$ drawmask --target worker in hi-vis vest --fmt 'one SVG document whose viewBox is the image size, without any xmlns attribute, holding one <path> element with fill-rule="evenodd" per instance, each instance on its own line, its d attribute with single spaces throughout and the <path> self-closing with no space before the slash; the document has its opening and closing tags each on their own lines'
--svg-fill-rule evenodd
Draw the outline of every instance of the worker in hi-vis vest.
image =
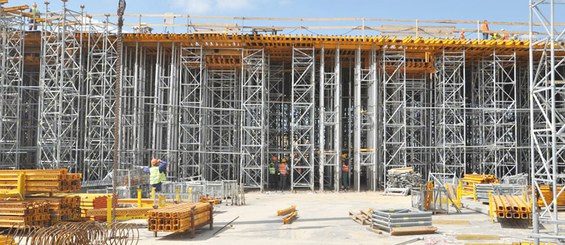
<svg viewBox="0 0 565 245">
<path fill-rule="evenodd" d="M 167 162 L 163 160 L 157 159 L 152 159 L 151 162 L 151 166 L 148 170 L 146 167 L 146 171 L 150 174 L 149 178 L 151 187 L 154 188 L 156 192 L 160 192 L 162 188 L 162 182 L 166 181 L 166 170 Z"/>
<path fill-rule="evenodd" d="M 276 188 L 277 178 L 277 173 L 276 169 L 278 164 L 278 159 L 277 155 L 273 155 L 270 162 L 268 167 L 269 173 L 269 187 L 270 189 L 274 189 Z"/>
<path fill-rule="evenodd" d="M 41 13 L 38 9 L 38 7 L 36 3 L 32 3 L 32 8 L 30 8 L 31 17 L 29 19 L 30 27 L 29 25 L 29 30 L 37 30 L 38 21 L 41 15 Z"/>
</svg>

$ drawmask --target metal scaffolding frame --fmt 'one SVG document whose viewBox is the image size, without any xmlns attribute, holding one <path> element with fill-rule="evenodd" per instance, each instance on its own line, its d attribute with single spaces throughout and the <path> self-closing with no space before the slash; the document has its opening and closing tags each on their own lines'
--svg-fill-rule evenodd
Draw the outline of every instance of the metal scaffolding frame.
<svg viewBox="0 0 565 245">
<path fill-rule="evenodd" d="M 85 153 L 84 164 L 89 167 L 83 168 L 83 180 L 99 180 L 104 178 L 112 169 L 114 158 L 114 142 L 115 138 L 114 131 L 114 121 L 115 115 L 114 111 L 115 103 L 115 84 L 117 55 L 116 40 L 110 32 L 110 26 L 109 21 L 105 21 L 101 29 L 100 27 L 90 23 L 90 28 L 88 42 L 88 51 L 86 81 L 86 111 L 84 136 L 85 142 Z"/>
<path fill-rule="evenodd" d="M 428 86 L 429 82 L 426 78 L 426 73 L 412 73 L 407 75 L 405 82 L 405 121 L 406 125 L 405 132 L 406 132 L 405 141 L 406 166 L 412 167 L 419 172 L 426 176 L 429 171 L 430 156 L 433 154 L 430 150 L 430 137 L 426 133 L 431 131 L 430 126 L 428 102 L 429 92 Z"/>
<path fill-rule="evenodd" d="M 265 69 L 266 65 L 264 49 L 242 49 L 242 75 L 241 96 L 242 100 L 241 104 L 243 113 L 241 119 L 241 146 L 240 173 L 240 182 L 246 188 L 259 188 L 262 192 L 266 182 L 265 159 L 265 125 L 266 104 L 265 99 L 266 74 Z"/>
<path fill-rule="evenodd" d="M 361 175 L 364 167 L 369 190 L 376 190 L 376 151 L 377 139 L 376 135 L 377 122 L 376 118 L 377 86 L 377 57 L 375 49 L 369 50 L 364 58 L 360 47 L 355 51 L 354 90 L 354 111 L 353 116 L 354 124 L 353 158 L 354 162 L 353 169 L 355 176 L 355 181 L 354 186 L 357 191 L 361 191 Z"/>
<path fill-rule="evenodd" d="M 383 179 L 386 187 L 386 174 L 388 169 L 393 168 L 406 166 L 406 77 L 406 51 L 404 47 L 398 47 L 395 49 L 388 47 L 383 50 L 382 61 L 383 73 L 382 71 L 383 104 L 383 147 L 382 151 L 383 157 Z"/>
<path fill-rule="evenodd" d="M 315 124 L 314 120 L 315 88 L 315 48 L 299 48 L 293 47 L 292 52 L 292 76 L 291 99 L 291 145 L 291 172 L 290 176 L 291 180 L 291 190 L 298 188 L 309 188 L 314 191 L 314 130 Z"/>
<path fill-rule="evenodd" d="M 205 179 L 210 181 L 231 180 L 237 179 L 239 174 L 236 170 L 239 163 L 239 155 L 240 150 L 239 143 L 240 102 L 240 82 L 237 70 L 233 69 L 215 70 L 207 69 L 207 79 L 205 85 L 204 116 L 203 132 L 205 138 L 203 162 L 205 166 L 203 170 Z"/>
<path fill-rule="evenodd" d="M 481 62 L 482 83 L 479 88 L 481 96 L 481 103 L 480 105 L 483 110 L 482 124 L 484 141 L 482 169 L 485 174 L 493 174 L 500 178 L 509 175 L 513 175 L 517 173 L 517 124 L 516 107 L 517 90 L 516 83 L 517 79 L 516 66 L 516 56 L 515 52 L 509 53 L 501 53 L 494 50 L 492 55 L 484 58 Z"/>
<path fill-rule="evenodd" d="M 563 13 L 564 2 L 552 0 L 530 0 L 529 32 L 530 32 L 529 68 L 530 96 L 530 117 L 531 151 L 530 159 L 531 169 L 533 234 L 531 235 L 535 240 L 535 245 L 540 244 L 540 240 L 553 240 L 562 243 L 565 238 L 563 228 L 565 224 L 559 217 L 558 202 L 563 194 L 565 188 L 559 187 L 563 182 L 565 177 L 562 173 L 565 168 L 564 152 L 565 148 L 565 108 L 564 99 L 565 89 L 563 68 L 565 63 L 565 56 L 562 55 L 565 50 L 563 44 L 565 40 L 563 27 L 556 26 L 555 18 L 558 13 Z M 552 193 L 552 200 L 547 200 L 541 193 L 542 186 L 548 187 Z M 541 224 L 545 224 L 545 229 L 541 231 Z M 542 26 L 534 26 L 534 22 Z"/>
<path fill-rule="evenodd" d="M 437 78 L 436 103 L 439 108 L 438 112 L 436 142 L 439 150 L 438 155 L 438 166 L 434 168 L 433 172 L 456 174 L 458 176 L 465 173 L 466 165 L 466 101 L 465 84 L 466 86 L 465 73 L 465 51 L 449 51 L 444 48 L 441 55 L 436 59 Z"/>
<path fill-rule="evenodd" d="M 319 101 L 320 111 L 319 142 L 320 153 L 318 154 L 319 160 L 319 187 L 322 192 L 326 186 L 335 191 L 339 191 L 340 184 L 341 162 L 341 100 L 340 53 L 339 48 L 335 50 L 334 62 L 329 62 L 326 66 L 325 48 L 320 49 L 320 78 Z"/>
<path fill-rule="evenodd" d="M 202 85 L 206 78 L 204 54 L 202 47 L 189 47 L 181 46 L 181 75 L 179 87 L 179 138 L 179 162 L 183 163 L 178 165 L 178 179 L 183 180 L 191 177 L 200 176 L 202 172 L 200 164 L 202 151 L 201 146 L 202 109 L 203 103 L 202 96 L 203 90 Z"/>
<path fill-rule="evenodd" d="M 38 168 L 42 169 L 65 168 L 76 171 L 79 165 L 79 128 L 80 92 L 83 81 L 82 72 L 83 67 L 82 62 L 82 35 L 76 35 L 82 32 L 83 15 L 65 8 L 67 3 L 63 2 L 63 9 L 62 13 L 46 12 L 47 17 L 42 29 L 42 47 L 40 81 L 38 148 Z"/>
<path fill-rule="evenodd" d="M 0 46 L 0 142 L 0 169 L 16 169 L 20 167 L 20 162 L 23 155 L 21 138 L 22 134 L 22 123 L 21 119 L 22 107 L 22 88 L 23 84 L 24 42 L 24 34 L 25 22 L 24 17 L 3 12 L 0 9 L 0 31 L 1 35 Z"/>
<path fill-rule="evenodd" d="M 120 116 L 120 123 L 119 127 L 120 133 L 119 151 L 120 155 L 119 169 L 132 169 L 136 166 L 147 166 L 146 162 L 144 138 L 145 138 L 144 125 L 145 103 L 144 99 L 145 89 L 145 85 L 147 81 L 147 74 L 146 70 L 147 64 L 145 59 L 147 52 L 145 48 L 141 47 L 139 43 L 135 43 L 135 47 L 124 47 L 124 52 L 122 64 L 123 66 L 121 91 Z"/>
</svg>

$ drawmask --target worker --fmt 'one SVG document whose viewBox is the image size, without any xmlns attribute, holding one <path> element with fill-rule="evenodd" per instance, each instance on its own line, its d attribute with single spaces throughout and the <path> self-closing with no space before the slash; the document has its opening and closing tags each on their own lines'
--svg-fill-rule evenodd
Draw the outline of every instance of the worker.
<svg viewBox="0 0 565 245">
<path fill-rule="evenodd" d="M 509 40 L 509 35 L 506 31 L 505 33 L 505 29 L 501 29 L 502 35 L 502 39 L 505 40 Z"/>
<path fill-rule="evenodd" d="M 342 188 L 345 190 L 347 190 L 349 186 L 349 163 L 348 154 L 343 153 L 341 157 L 342 159 Z"/>
<path fill-rule="evenodd" d="M 150 176 L 150 184 L 153 189 L 154 187 L 156 192 L 160 192 L 162 188 L 162 182 L 166 181 L 166 170 L 167 162 L 163 160 L 157 159 L 152 159 L 151 162 L 151 166 L 149 169 L 145 169 L 144 168 L 145 172 L 149 172 Z"/>
<path fill-rule="evenodd" d="M 498 33 L 493 33 L 492 35 L 492 39 L 495 40 L 501 39 L 501 35 Z"/>
<path fill-rule="evenodd" d="M 465 34 L 464 32 L 460 32 L 459 40 L 460 39 L 461 40 L 465 40 L 466 39 Z"/>
<path fill-rule="evenodd" d="M 37 7 L 37 4 L 33 2 L 32 7 L 30 10 L 31 16 L 29 21 L 30 25 L 29 30 L 37 30 L 37 23 L 39 19 L 41 14 Z"/>
<path fill-rule="evenodd" d="M 280 179 L 279 187 L 282 192 L 286 187 L 286 185 L 288 174 L 288 170 L 287 161 L 286 157 L 283 157 L 278 167 L 279 167 L 279 181 Z"/>
<path fill-rule="evenodd" d="M 274 189 L 276 189 L 276 168 L 278 164 L 278 160 L 277 155 L 273 155 L 271 158 L 271 160 L 268 167 L 269 171 L 269 188 Z"/>
<path fill-rule="evenodd" d="M 489 31 L 489 27 L 487 19 L 486 21 L 485 19 L 481 25 L 481 30 L 483 33 L 483 39 L 486 40 L 489 38 L 489 33 L 484 33 Z"/>
</svg>

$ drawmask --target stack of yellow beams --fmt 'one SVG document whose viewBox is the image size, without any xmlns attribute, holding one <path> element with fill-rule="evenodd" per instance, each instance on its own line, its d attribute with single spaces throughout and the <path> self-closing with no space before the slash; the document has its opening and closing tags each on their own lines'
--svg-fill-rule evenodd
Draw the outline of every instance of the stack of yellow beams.
<svg viewBox="0 0 565 245">
<path fill-rule="evenodd" d="M 34 193 L 57 192 L 69 192 L 79 190 L 81 189 L 81 174 L 69 174 L 67 169 L 55 169 L 53 170 L 0 170 L 0 191 L 11 191 L 17 189 L 18 175 L 23 174 L 25 178 L 25 193 Z"/>
<path fill-rule="evenodd" d="M 474 185 L 477 184 L 487 184 L 498 183 L 498 181 L 495 175 L 490 175 L 470 174 L 465 174 L 465 176 L 460 180 L 462 183 L 463 187 L 462 194 L 468 196 L 473 196 L 474 190 Z"/>
<path fill-rule="evenodd" d="M 47 202 L 49 205 L 49 209 L 51 224 L 53 224 L 59 221 L 78 221 L 81 219 L 80 198 L 79 196 L 67 195 L 68 196 L 45 197 L 31 197 L 26 198 L 26 201 L 43 202 Z"/>
<path fill-rule="evenodd" d="M 19 243 L 16 243 L 16 242 L 12 236 L 0 235 L 0 245 L 16 245 Z"/>
<path fill-rule="evenodd" d="M 100 194 L 84 193 L 77 194 L 78 197 L 79 195 L 80 201 L 81 217 L 86 218 L 88 218 L 87 217 L 92 219 L 92 217 L 87 216 L 87 210 L 89 210 L 94 209 L 94 205 L 93 203 L 94 199 L 98 197 L 108 196 L 111 194 Z"/>
<path fill-rule="evenodd" d="M 154 209 L 151 207 L 132 207 L 130 208 L 116 208 L 116 216 L 121 217 L 143 217 L 147 218 L 147 212 Z M 86 215 L 94 217 L 95 216 L 106 216 L 108 211 L 107 212 L 107 208 L 99 208 L 95 209 L 91 209 L 86 211 Z"/>
<path fill-rule="evenodd" d="M 495 211 L 497 218 L 501 219 L 531 219 L 531 207 L 522 196 L 500 195 L 492 195 L 491 197 L 493 202 L 492 207 Z"/>
<path fill-rule="evenodd" d="M 34 226 L 43 226 L 47 225 L 50 219 L 49 208 L 48 203 L 44 202 L 13 201 L 2 201 L 0 204 L 0 227 L 11 227 Z"/>
<path fill-rule="evenodd" d="M 541 196 L 544 198 L 548 206 L 553 200 L 553 193 L 550 187 L 551 186 L 540 186 L 541 193 L 539 198 L 538 199 L 538 206 L 545 206 L 545 205 Z M 558 206 L 563 207 L 565 206 L 565 191 L 560 195 L 558 196 L 557 203 Z M 560 193 L 564 187 L 565 186 L 562 186 L 557 188 L 557 193 Z"/>
<path fill-rule="evenodd" d="M 179 232 L 190 231 L 194 234 L 195 230 L 205 225 L 213 223 L 212 212 L 213 214 L 213 205 L 206 203 L 187 203 L 183 204 L 178 204 L 154 210 L 148 212 L 149 217 L 148 222 L 149 231 L 160 232 Z"/>
<path fill-rule="evenodd" d="M 200 202 L 213 204 L 216 205 L 221 203 L 221 200 L 215 197 L 201 196 L 200 197 Z"/>
</svg>

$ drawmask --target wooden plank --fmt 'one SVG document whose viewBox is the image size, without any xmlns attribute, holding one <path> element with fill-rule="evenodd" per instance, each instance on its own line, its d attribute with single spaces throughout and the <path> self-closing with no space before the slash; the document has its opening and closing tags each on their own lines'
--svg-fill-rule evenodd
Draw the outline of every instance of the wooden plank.
<svg viewBox="0 0 565 245">
<path fill-rule="evenodd" d="M 498 235 L 480 234 L 458 234 L 460 235 L 456 235 L 456 239 L 459 240 L 500 240 L 500 236 Z"/>
<path fill-rule="evenodd" d="M 409 235 L 430 234 L 434 234 L 437 230 L 437 228 L 432 226 L 417 226 L 413 227 L 404 227 L 392 228 L 391 232 L 391 235 L 396 236 Z"/>
<path fill-rule="evenodd" d="M 444 220 L 432 220 L 432 223 L 435 224 L 443 224 L 460 225 L 466 225 L 470 224 L 470 221 L 468 220 L 458 220 L 454 219 L 450 220 L 451 219 L 448 219 Z"/>
<path fill-rule="evenodd" d="M 373 228 L 369 226 L 368 228 L 367 226 L 367 230 L 377 234 L 383 234 L 383 231 Z"/>
</svg>

